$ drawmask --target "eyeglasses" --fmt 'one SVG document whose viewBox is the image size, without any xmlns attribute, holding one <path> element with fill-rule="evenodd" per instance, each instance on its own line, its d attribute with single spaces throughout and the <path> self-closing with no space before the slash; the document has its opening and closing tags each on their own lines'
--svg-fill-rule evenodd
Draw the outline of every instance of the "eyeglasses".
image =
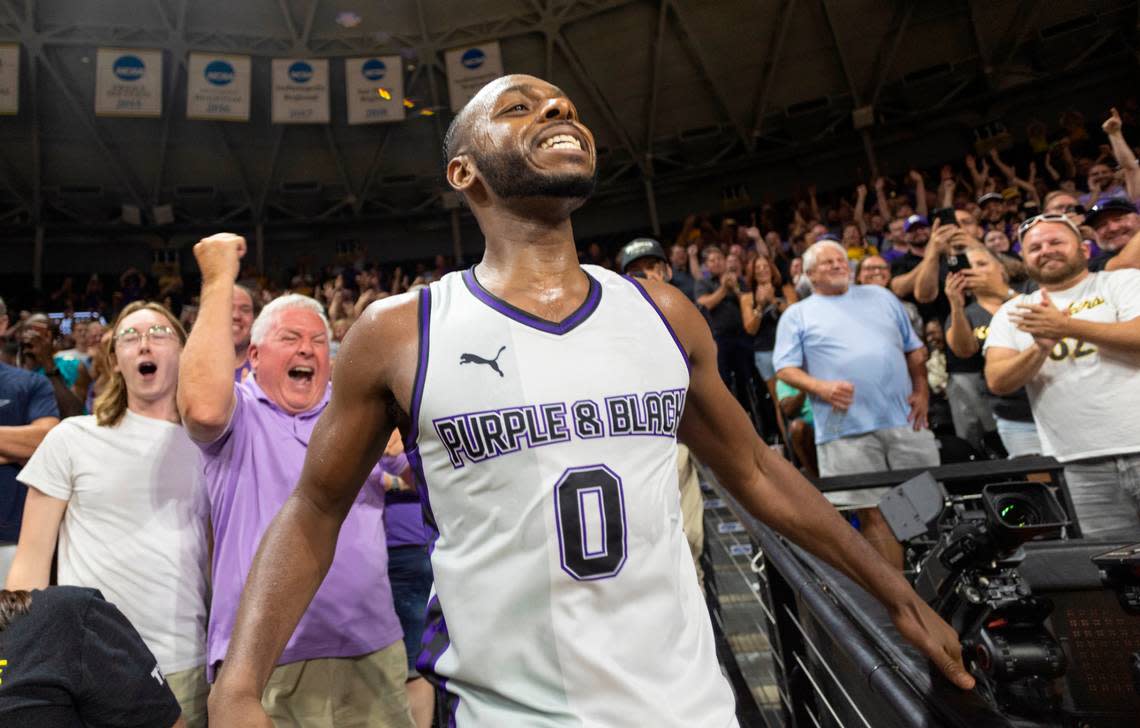
<svg viewBox="0 0 1140 728">
<path fill-rule="evenodd" d="M 1083 240 L 1083 236 L 1076 224 L 1065 214 L 1057 213 L 1044 213 L 1028 219 L 1021 224 L 1017 231 L 1017 237 L 1019 241 L 1023 239 L 1024 235 L 1032 228 L 1036 225 L 1043 222 L 1056 222 L 1065 224 L 1072 230 L 1079 240 Z"/>
<path fill-rule="evenodd" d="M 175 339 L 176 333 L 172 327 L 163 325 L 153 325 L 143 333 L 131 326 L 122 330 L 114 337 L 117 347 L 123 349 L 132 349 L 140 345 L 143 338 L 148 338 L 152 344 L 164 344 Z"/>
</svg>

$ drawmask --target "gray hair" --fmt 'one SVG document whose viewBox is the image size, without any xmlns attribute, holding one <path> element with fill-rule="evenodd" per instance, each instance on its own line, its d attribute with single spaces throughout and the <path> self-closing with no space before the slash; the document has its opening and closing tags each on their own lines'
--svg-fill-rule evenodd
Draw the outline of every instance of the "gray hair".
<svg viewBox="0 0 1140 728">
<path fill-rule="evenodd" d="M 327 337 L 331 340 L 331 328 L 323 306 L 313 298 L 299 294 L 288 294 L 275 299 L 265 306 L 252 324 L 250 335 L 250 343 L 259 346 L 264 339 L 274 327 L 280 314 L 287 310 L 296 309 L 311 311 L 319 317 L 325 329 Z"/>
<path fill-rule="evenodd" d="M 829 240 L 823 240 L 815 243 L 806 250 L 803 255 L 803 271 L 806 276 L 814 269 L 817 264 L 819 255 L 824 249 L 831 248 L 841 253 L 846 261 L 847 255 L 845 248 L 835 241 Z"/>
</svg>

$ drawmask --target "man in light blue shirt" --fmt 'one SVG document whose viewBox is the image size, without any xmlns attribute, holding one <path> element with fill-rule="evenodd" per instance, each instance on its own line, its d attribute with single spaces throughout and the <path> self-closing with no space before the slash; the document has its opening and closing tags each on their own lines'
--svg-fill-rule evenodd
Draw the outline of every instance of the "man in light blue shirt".
<svg viewBox="0 0 1140 728">
<path fill-rule="evenodd" d="M 938 445 L 927 427 L 928 394 L 924 346 L 914 331 L 899 300 L 882 286 L 851 286 L 846 254 L 839 244 L 821 240 L 804 254 L 804 269 L 813 287 L 814 295 L 789 307 L 779 321 L 773 362 L 779 379 L 809 394 L 813 410 L 820 473 L 822 477 L 939 465 Z M 872 541 L 890 539 L 878 550 L 891 560 L 901 563 L 901 551 L 876 510 L 860 511 L 864 534 Z M 876 505 L 885 488 L 827 494 L 835 505 L 864 508 Z"/>
</svg>

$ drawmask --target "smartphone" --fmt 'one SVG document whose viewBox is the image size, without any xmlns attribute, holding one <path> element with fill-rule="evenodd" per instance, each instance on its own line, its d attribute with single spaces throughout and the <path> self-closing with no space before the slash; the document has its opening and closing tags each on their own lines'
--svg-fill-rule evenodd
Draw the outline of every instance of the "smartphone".
<svg viewBox="0 0 1140 728">
<path fill-rule="evenodd" d="M 944 226 L 956 226 L 958 225 L 954 209 L 949 207 L 936 209 L 934 213 L 937 220 Z"/>
<path fill-rule="evenodd" d="M 947 256 L 948 272 L 960 272 L 971 267 L 965 251 L 959 252 L 952 252 Z"/>
</svg>

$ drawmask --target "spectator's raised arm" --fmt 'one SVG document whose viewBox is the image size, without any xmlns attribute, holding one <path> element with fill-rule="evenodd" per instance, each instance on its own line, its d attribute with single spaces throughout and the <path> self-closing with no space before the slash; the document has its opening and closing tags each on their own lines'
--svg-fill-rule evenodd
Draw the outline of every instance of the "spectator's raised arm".
<svg viewBox="0 0 1140 728">
<path fill-rule="evenodd" d="M 861 234 L 865 236 L 867 233 L 867 226 L 864 211 L 866 199 L 868 191 L 866 185 L 860 183 L 856 189 L 856 200 L 853 212 L 853 221 L 859 227 Z"/>
<path fill-rule="evenodd" d="M 240 261 L 246 250 L 245 238 L 227 233 L 221 233 L 202 239 L 193 249 L 202 273 L 201 303 L 196 323 L 188 339 L 181 358 L 177 399 L 183 423 L 191 437 L 200 442 L 212 442 L 223 434 L 235 407 L 233 357 L 228 354 L 233 350 L 231 322 L 235 279 L 240 269 Z"/>
<path fill-rule="evenodd" d="M 1124 174 L 1124 181 L 1129 199 L 1135 200 L 1140 196 L 1140 163 L 1134 153 L 1125 140 L 1122 131 L 1122 123 L 1121 118 L 1117 110 L 1113 107 L 1110 117 L 1103 123 L 1102 127 L 1108 138 L 1112 153 Z"/>
<path fill-rule="evenodd" d="M 924 217 L 929 217 L 929 212 L 924 179 L 921 173 L 916 170 L 910 170 L 908 177 L 915 187 L 915 212 Z"/>
</svg>

